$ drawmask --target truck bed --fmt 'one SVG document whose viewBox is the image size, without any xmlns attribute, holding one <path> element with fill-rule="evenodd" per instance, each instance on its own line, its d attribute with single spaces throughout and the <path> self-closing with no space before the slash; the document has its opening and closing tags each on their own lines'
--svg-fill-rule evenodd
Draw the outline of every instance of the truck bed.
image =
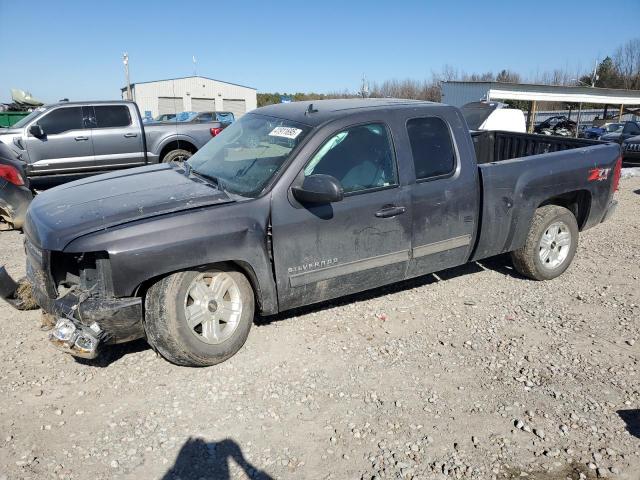
<svg viewBox="0 0 640 480">
<path fill-rule="evenodd" d="M 535 210 L 546 202 L 565 206 L 575 213 L 580 231 L 596 225 L 602 221 L 613 194 L 612 179 L 620 151 L 620 145 L 593 140 L 546 136 L 497 131 L 472 132 L 473 141 L 477 157 L 480 190 L 479 233 L 471 260 L 477 260 L 517 249 L 523 245 Z"/>
<path fill-rule="evenodd" d="M 579 139 L 569 137 L 551 136 L 503 131 L 471 131 L 478 165 L 541 154 L 599 145 L 605 143 L 597 140 Z"/>
</svg>

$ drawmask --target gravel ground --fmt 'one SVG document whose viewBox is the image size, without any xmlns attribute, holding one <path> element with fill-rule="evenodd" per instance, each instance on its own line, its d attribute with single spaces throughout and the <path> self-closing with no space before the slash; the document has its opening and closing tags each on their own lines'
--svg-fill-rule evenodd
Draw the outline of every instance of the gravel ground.
<svg viewBox="0 0 640 480">
<path fill-rule="evenodd" d="M 610 222 L 584 233 L 574 264 L 564 276 L 552 282 L 532 282 L 514 274 L 507 257 L 499 257 L 324 305 L 257 321 L 243 350 L 224 364 L 204 369 L 177 368 L 158 357 L 143 341 L 112 348 L 96 361 L 78 361 L 47 346 L 46 333 L 39 331 L 40 311 L 16 312 L 0 301 L 0 479 L 29 478 L 221 479 L 234 478 L 336 479 L 527 478 L 541 480 L 607 477 L 636 480 L 640 478 L 640 177 L 622 180 L 619 211 Z M 22 237 L 16 232 L 1 232 L 0 259 L 15 276 L 23 271 Z"/>
</svg>

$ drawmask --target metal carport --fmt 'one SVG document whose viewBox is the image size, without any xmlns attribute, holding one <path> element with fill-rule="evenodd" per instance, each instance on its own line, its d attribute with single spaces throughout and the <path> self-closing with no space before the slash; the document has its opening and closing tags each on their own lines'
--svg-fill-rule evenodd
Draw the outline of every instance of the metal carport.
<svg viewBox="0 0 640 480">
<path fill-rule="evenodd" d="M 533 121 L 537 107 L 537 102 L 545 101 L 552 102 L 575 103 L 579 105 L 578 124 L 583 103 L 603 105 L 605 113 L 608 105 L 620 106 L 618 118 L 622 116 L 623 111 L 635 114 L 640 114 L 640 109 L 629 109 L 630 106 L 640 107 L 640 91 L 582 86 L 565 86 L 515 83 L 507 83 L 491 81 L 443 81 L 441 85 L 442 93 L 442 102 L 459 107 L 469 102 L 483 100 L 511 100 L 530 101 L 527 123 L 529 132 L 533 130 Z"/>
</svg>

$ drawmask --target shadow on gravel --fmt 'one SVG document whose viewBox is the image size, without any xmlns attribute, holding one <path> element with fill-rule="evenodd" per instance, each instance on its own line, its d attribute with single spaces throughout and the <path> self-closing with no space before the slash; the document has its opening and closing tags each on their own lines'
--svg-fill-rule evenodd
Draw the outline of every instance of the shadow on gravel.
<svg viewBox="0 0 640 480">
<path fill-rule="evenodd" d="M 640 195 L 640 189 L 636 189 L 638 190 L 634 190 L 634 193 Z"/>
<path fill-rule="evenodd" d="M 507 473 L 507 480 L 521 480 L 524 476 L 528 480 L 570 480 L 595 479 L 596 477 L 595 471 L 589 470 L 586 466 L 575 463 L 572 463 L 557 470 L 547 471 L 528 471 L 524 472 L 519 469 L 513 469 Z"/>
<path fill-rule="evenodd" d="M 480 261 L 468 263 L 460 266 L 389 285 L 323 302 L 286 311 L 276 315 L 265 317 L 257 317 L 255 321 L 257 326 L 270 324 L 282 320 L 286 320 L 290 318 L 362 301 L 366 301 L 371 299 L 398 292 L 453 279 L 457 277 L 489 270 L 519 279 L 527 279 L 516 272 L 511 263 L 509 254 L 503 254 Z"/>
<path fill-rule="evenodd" d="M 234 440 L 228 439 L 217 442 L 206 442 L 199 438 L 189 438 L 182 447 L 173 466 L 163 475 L 162 480 L 195 480 L 204 479 L 227 480 L 231 478 L 229 466 L 230 458 L 241 468 L 248 478 L 260 480 L 274 480 L 271 476 L 255 467 L 246 460 L 239 445 Z"/>
<path fill-rule="evenodd" d="M 627 410 L 619 410 L 616 412 L 625 423 L 628 432 L 635 437 L 640 439 L 640 409 L 631 409 Z"/>
<path fill-rule="evenodd" d="M 98 357 L 94 359 L 86 359 L 78 357 L 73 357 L 77 362 L 83 365 L 104 368 L 119 360 L 126 355 L 141 352 L 151 348 L 149 345 L 144 339 L 141 339 L 121 344 L 112 345 L 108 345 L 101 351 L 99 353 Z"/>
</svg>

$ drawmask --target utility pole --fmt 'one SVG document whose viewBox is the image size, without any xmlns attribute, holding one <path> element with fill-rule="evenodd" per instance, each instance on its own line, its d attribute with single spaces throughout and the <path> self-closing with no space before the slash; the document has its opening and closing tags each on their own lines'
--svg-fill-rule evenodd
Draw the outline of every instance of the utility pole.
<svg viewBox="0 0 640 480">
<path fill-rule="evenodd" d="M 197 76 L 197 60 L 195 56 L 192 56 L 193 66 L 194 77 L 195 76 Z"/>
<path fill-rule="evenodd" d="M 363 75 L 361 85 L 360 91 L 359 93 L 362 98 L 368 98 L 370 93 L 369 90 L 369 84 L 367 80 L 365 75 Z"/>
<path fill-rule="evenodd" d="M 127 90 L 127 98 L 130 102 L 132 100 L 132 96 L 131 87 L 129 76 L 129 62 L 128 53 L 124 51 L 123 56 L 123 61 L 125 73 Z"/>
<path fill-rule="evenodd" d="M 598 60 L 596 59 L 594 63 L 594 70 L 593 70 L 591 86 L 595 88 L 595 84 L 598 79 L 599 78 L 597 74 Z"/>
</svg>

